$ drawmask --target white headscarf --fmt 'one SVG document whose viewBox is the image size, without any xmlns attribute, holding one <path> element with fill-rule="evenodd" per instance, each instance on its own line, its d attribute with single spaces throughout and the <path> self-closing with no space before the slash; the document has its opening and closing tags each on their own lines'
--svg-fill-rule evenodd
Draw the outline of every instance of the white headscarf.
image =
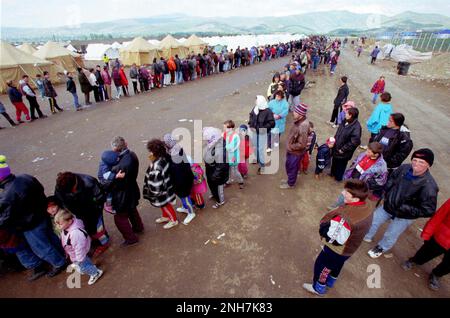
<svg viewBox="0 0 450 318">
<path fill-rule="evenodd" d="M 266 99 L 265 97 L 261 95 L 257 95 L 256 100 L 256 104 L 254 110 L 253 110 L 256 115 L 258 115 L 260 110 L 264 110 L 268 108 L 268 104 Z"/>
<path fill-rule="evenodd" d="M 212 127 L 204 127 L 203 130 L 203 139 L 207 141 L 207 145 L 208 149 L 209 149 L 213 148 L 219 139 L 221 138 L 222 134 L 220 130 L 216 128 Z"/>
</svg>

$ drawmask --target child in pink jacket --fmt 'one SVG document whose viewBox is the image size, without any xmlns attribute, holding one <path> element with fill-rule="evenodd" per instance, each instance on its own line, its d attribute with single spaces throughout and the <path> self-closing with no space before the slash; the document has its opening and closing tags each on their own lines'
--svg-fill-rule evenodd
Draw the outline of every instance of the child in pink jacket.
<svg viewBox="0 0 450 318">
<path fill-rule="evenodd" d="M 95 266 L 87 255 L 90 249 L 91 241 L 90 237 L 84 229 L 84 225 L 82 221 L 78 219 L 70 212 L 61 208 L 55 216 L 55 222 L 61 231 L 61 239 L 62 245 L 66 253 L 69 257 L 73 264 L 72 266 L 76 268 L 82 274 L 86 274 L 90 276 L 88 285 L 92 285 L 103 275 L 103 271 L 99 269 Z"/>
<path fill-rule="evenodd" d="M 205 207 L 205 202 L 203 196 L 203 194 L 207 192 L 207 186 L 204 172 L 200 165 L 196 163 L 195 163 L 190 166 L 194 175 L 194 182 L 191 193 L 191 197 L 193 200 L 197 208 L 202 209 Z"/>
</svg>

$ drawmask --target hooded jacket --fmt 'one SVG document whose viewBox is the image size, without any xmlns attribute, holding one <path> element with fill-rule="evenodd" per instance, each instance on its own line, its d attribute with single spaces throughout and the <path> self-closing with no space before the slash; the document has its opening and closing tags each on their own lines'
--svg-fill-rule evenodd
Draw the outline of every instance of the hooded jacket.
<svg viewBox="0 0 450 318">
<path fill-rule="evenodd" d="M 82 221 L 74 217 L 72 225 L 65 230 L 61 231 L 61 242 L 64 249 L 66 253 L 70 259 L 73 263 L 79 263 L 83 261 L 86 257 L 90 249 L 91 241 L 90 237 L 84 229 L 84 225 Z"/>
<path fill-rule="evenodd" d="M 208 146 L 204 154 L 204 159 L 205 163 L 206 173 L 208 184 L 223 185 L 228 181 L 229 177 L 229 165 L 226 160 L 226 155 L 225 142 L 223 138 L 219 138 L 214 144 Z"/>
<path fill-rule="evenodd" d="M 381 103 L 376 106 L 376 107 L 369 118 L 367 122 L 367 127 L 369 131 L 373 134 L 378 134 L 383 125 L 384 126 L 388 124 L 389 118 L 392 113 L 392 104 Z"/>
</svg>

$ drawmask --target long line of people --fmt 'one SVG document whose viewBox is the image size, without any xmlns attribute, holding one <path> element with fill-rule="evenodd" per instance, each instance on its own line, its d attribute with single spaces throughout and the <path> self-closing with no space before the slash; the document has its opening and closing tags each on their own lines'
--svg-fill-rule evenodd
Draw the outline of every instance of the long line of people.
<svg viewBox="0 0 450 318">
<path fill-rule="evenodd" d="M 385 112 L 375 109 L 366 126 L 372 134 L 366 151 L 358 155 L 347 169 L 348 164 L 361 142 L 362 127 L 358 120 L 359 110 L 353 101 L 348 101 L 349 89 L 342 95 L 340 87 L 338 103 L 334 100 L 333 115 L 337 128 L 336 134 L 327 138 L 325 144 L 315 147 L 319 138 L 307 115 L 313 108 L 300 101 L 300 94 L 292 103 L 291 110 L 293 121 L 286 137 L 286 180 L 282 180 L 280 189 L 296 189 L 299 172 L 306 171 L 313 151 L 317 149 L 315 176 L 318 181 L 324 170 L 330 168 L 330 176 L 340 182 L 345 179 L 342 193 L 321 220 L 319 232 L 325 245 L 315 262 L 312 284 L 303 284 L 303 288 L 316 295 L 324 295 L 335 283 L 345 263 L 358 249 L 363 241 L 371 243 L 382 223 L 390 221 L 384 236 L 368 253 L 370 257 L 377 258 L 391 250 L 403 232 L 418 218 L 431 218 L 422 235 L 426 242 L 416 255 L 403 264 L 405 271 L 445 253 L 444 259 L 430 275 L 430 288 L 439 289 L 439 278 L 450 272 L 448 241 L 450 225 L 450 214 L 448 201 L 436 215 L 438 187 L 429 170 L 435 161 L 433 152 L 426 148 L 417 150 L 412 154 L 411 163 L 403 164 L 414 148 L 402 114 L 393 112 L 392 104 Z M 32 270 L 31 281 L 45 275 L 55 276 L 68 266 L 49 219 L 53 215 L 57 228 L 61 231 L 62 245 L 79 271 L 90 276 L 90 284 L 94 283 L 104 274 L 89 259 L 104 252 L 110 243 L 103 219 L 103 211 L 113 214 L 115 223 L 124 240 L 122 246 L 138 244 L 144 226 L 137 208 L 141 195 L 137 180 L 139 161 L 123 137 L 115 137 L 111 143 L 111 150 L 104 151 L 99 168 L 98 179 L 85 175 L 69 172 L 58 173 L 54 196 L 46 198 L 42 186 L 37 179 L 27 175 L 13 176 L 4 156 L 0 156 L 0 222 L 1 236 L 0 247 L 15 253 L 24 267 Z M 145 176 L 142 195 L 153 206 L 161 209 L 163 215 L 154 222 L 164 225 L 164 229 L 171 229 L 179 224 L 177 212 L 187 214 L 183 221 L 185 225 L 190 224 L 201 210 L 206 208 L 205 196 L 208 185 L 214 203 L 211 208 L 218 209 L 225 205 L 225 189 L 236 181 L 242 191 L 248 172 L 249 159 L 254 156 L 260 175 L 266 174 L 266 156 L 271 153 L 271 147 L 279 147 L 280 136 L 284 132 L 290 109 L 287 97 L 295 86 L 277 74 L 267 92 L 270 102 L 262 95 L 256 96 L 255 105 L 249 115 L 248 125 L 237 126 L 233 120 L 226 120 L 222 130 L 212 127 L 203 128 L 203 139 L 206 143 L 203 153 L 204 168 L 190 158 L 172 134 L 148 141 L 149 165 Z M 307 41 L 288 66 L 289 74 L 306 74 L 298 59 L 302 53 L 320 44 Z M 385 91 L 381 97 L 381 107 L 393 97 Z M 367 199 L 376 202 L 376 211 L 367 203 Z M 176 197 L 180 198 L 181 206 L 175 209 Z M 344 86 L 348 78 L 340 78 Z M 49 272 L 45 262 L 52 266 Z"/>
</svg>

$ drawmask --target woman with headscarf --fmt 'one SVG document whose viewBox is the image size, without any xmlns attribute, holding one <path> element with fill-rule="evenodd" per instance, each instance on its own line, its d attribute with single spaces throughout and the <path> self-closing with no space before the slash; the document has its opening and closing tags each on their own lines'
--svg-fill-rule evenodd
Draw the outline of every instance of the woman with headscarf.
<svg viewBox="0 0 450 318">
<path fill-rule="evenodd" d="M 226 160 L 226 155 L 225 142 L 222 137 L 222 133 L 219 129 L 211 127 L 205 127 L 203 130 L 203 139 L 207 141 L 207 145 L 204 154 L 204 160 L 205 162 L 207 182 L 212 194 L 210 198 L 214 198 L 217 202 L 212 207 L 216 210 L 225 204 L 224 187 L 229 178 L 229 165 Z"/>
<path fill-rule="evenodd" d="M 183 224 L 187 225 L 195 218 L 194 205 L 190 197 L 194 181 L 194 176 L 192 172 L 191 167 L 183 148 L 180 146 L 171 134 L 166 134 L 163 139 L 167 150 L 169 166 L 169 173 L 174 189 L 175 194 L 180 198 L 183 206 L 177 209 L 178 212 L 188 214 L 183 223 Z"/>
<path fill-rule="evenodd" d="M 263 96 L 259 95 L 256 97 L 255 108 L 250 112 L 249 121 L 249 126 L 255 130 L 252 133 L 253 140 L 252 141 L 253 145 L 256 147 L 255 151 L 257 155 L 257 162 L 259 165 L 258 174 L 264 174 L 265 158 L 265 153 L 264 149 L 267 144 L 267 136 L 271 133 L 271 129 L 275 127 L 275 121 L 273 113 L 269 108 L 266 100 Z M 268 148 L 268 153 L 272 150 Z"/>
</svg>

